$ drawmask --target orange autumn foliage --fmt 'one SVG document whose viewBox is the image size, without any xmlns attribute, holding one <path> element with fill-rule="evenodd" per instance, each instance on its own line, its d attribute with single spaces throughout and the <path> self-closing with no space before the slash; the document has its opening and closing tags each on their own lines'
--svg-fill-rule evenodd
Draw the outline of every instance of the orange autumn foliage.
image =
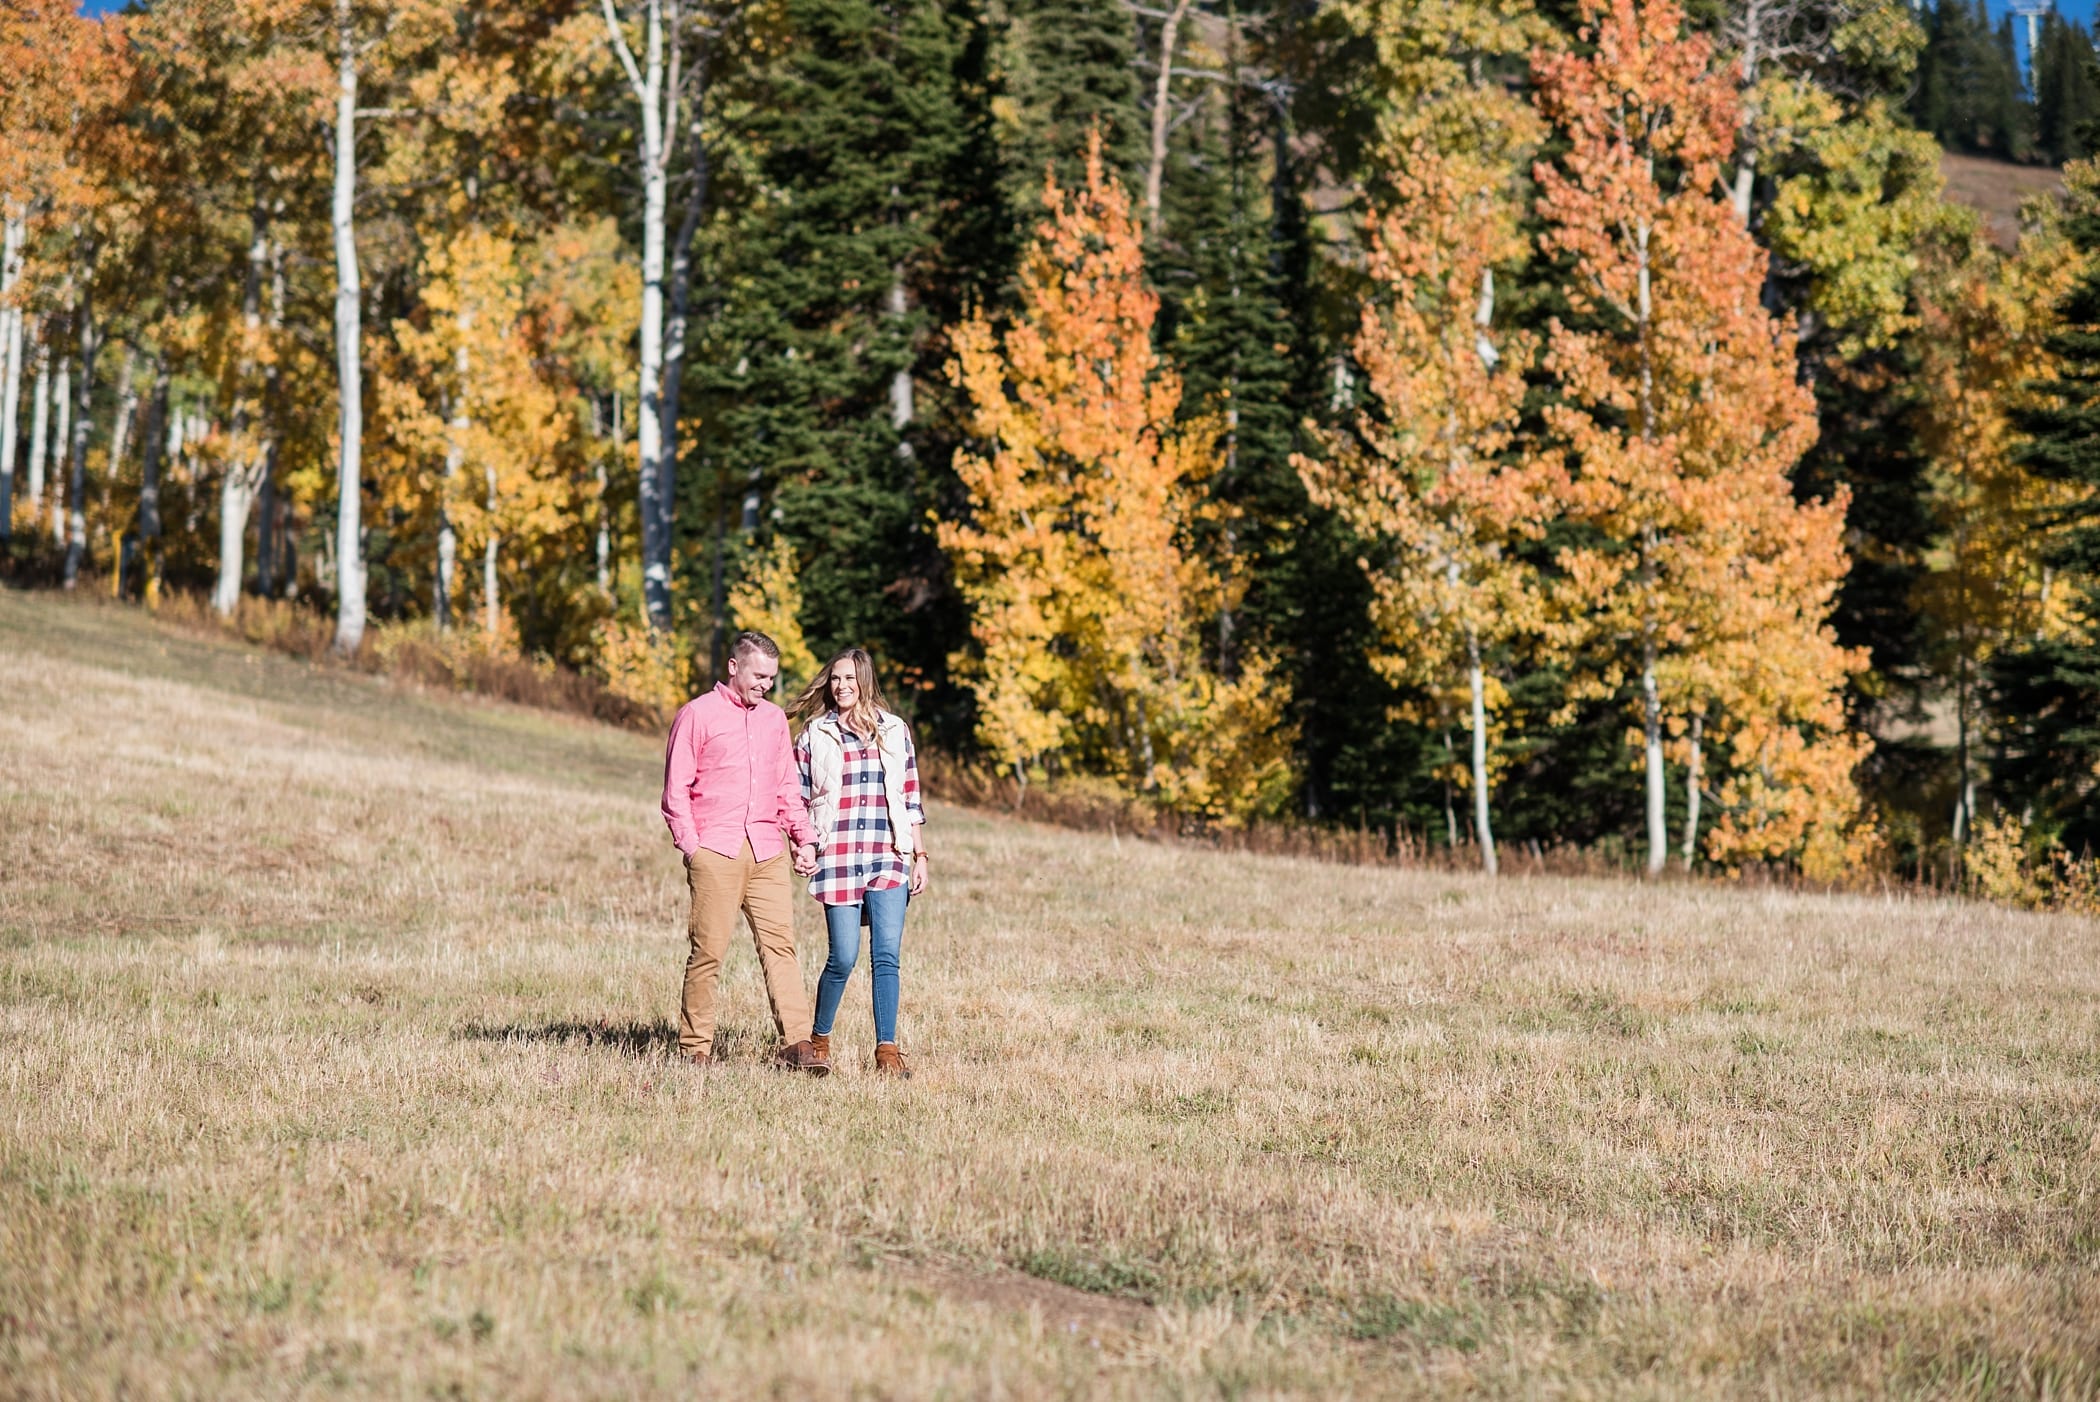
<svg viewBox="0 0 2100 1402">
<path fill-rule="evenodd" d="M 1083 188 L 1067 192 L 1051 177 L 1044 192 L 1046 214 L 1021 265 L 1019 315 L 1003 333 L 980 315 L 957 327 L 950 376 L 969 398 L 971 434 L 986 450 L 958 453 L 955 467 L 970 500 L 965 520 L 941 522 L 939 536 L 973 616 L 974 650 L 952 660 L 977 697 L 980 741 L 1019 777 L 1044 764 L 1105 777 L 1177 811 L 1232 823 L 1275 804 L 1287 779 L 1283 688 L 1264 657 L 1247 649 L 1236 677 L 1219 676 L 1203 658 L 1204 624 L 1235 601 L 1239 582 L 1192 549 L 1193 530 L 1206 510 L 1201 487 L 1216 467 L 1218 433 L 1210 422 L 1176 423 L 1182 384 L 1151 346 L 1158 299 L 1144 281 L 1140 235 L 1121 184 L 1104 169 L 1098 136 L 1090 144 Z"/>
<path fill-rule="evenodd" d="M 1736 139 L 1735 93 L 1674 0 L 1586 0 L 1588 53 L 1543 54 L 1534 63 L 1542 110 L 1569 146 L 1561 160 L 1537 165 L 1545 251 L 1569 261 L 1572 322 L 1553 322 L 1546 361 L 1563 394 L 1545 417 L 1570 467 L 1569 512 L 1595 539 L 1560 551 L 1567 638 L 1601 656 L 1586 689 L 1602 696 L 1636 685 L 1648 803 L 1651 871 L 1663 865 L 1662 772 L 1665 739 L 1697 719 L 1715 734 L 1726 765 L 1717 793 L 1723 812 L 1704 848 L 1718 862 L 1788 858 L 1824 875 L 1848 861 L 1861 807 L 1851 776 L 1868 743 L 1845 727 L 1841 689 L 1864 658 L 1838 646 L 1826 620 L 1848 563 L 1842 539 L 1846 498 L 1797 503 L 1788 474 L 1816 437 L 1813 399 L 1796 377 L 1793 336 L 1760 305 L 1767 259 L 1720 192 L 1721 165 Z"/>
</svg>

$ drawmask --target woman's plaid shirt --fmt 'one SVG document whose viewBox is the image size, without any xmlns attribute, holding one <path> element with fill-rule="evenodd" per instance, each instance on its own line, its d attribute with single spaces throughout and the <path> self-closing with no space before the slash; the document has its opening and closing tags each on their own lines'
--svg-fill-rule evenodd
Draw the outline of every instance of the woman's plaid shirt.
<svg viewBox="0 0 2100 1402">
<path fill-rule="evenodd" d="M 828 906 L 859 903 L 867 890 L 889 889 L 906 884 L 910 876 L 905 860 L 895 849 L 886 800 L 882 756 L 874 740 L 856 736 L 842 725 L 843 761 L 840 792 L 831 833 L 818 833 L 819 867 L 809 884 L 811 895 Z M 924 824 L 915 750 L 907 732 L 903 792 L 912 822 Z M 812 796 L 810 740 L 806 729 L 796 744 L 796 761 L 805 802 Z"/>
</svg>

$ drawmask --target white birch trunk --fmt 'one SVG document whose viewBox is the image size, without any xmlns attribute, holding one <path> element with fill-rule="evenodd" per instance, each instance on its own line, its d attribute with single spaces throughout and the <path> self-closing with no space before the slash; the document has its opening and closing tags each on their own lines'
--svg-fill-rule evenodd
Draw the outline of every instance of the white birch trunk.
<svg viewBox="0 0 2100 1402">
<path fill-rule="evenodd" d="M 900 459 L 909 460 L 915 455 L 909 442 L 903 440 L 901 436 L 915 420 L 915 390 L 910 365 L 902 366 L 893 374 L 889 392 L 892 426 L 900 435 L 897 452 Z M 892 269 L 892 279 L 887 298 L 887 309 L 890 315 L 900 321 L 908 314 L 908 301 L 903 268 L 899 266 Z"/>
<path fill-rule="evenodd" d="M 83 289 L 78 305 L 77 383 L 73 388 L 74 401 L 70 431 L 71 446 L 68 490 L 67 535 L 62 585 L 69 590 L 77 586 L 88 545 L 85 515 L 86 461 L 90 434 L 94 363 L 99 345 L 90 290 Z M 87 261 L 92 272 L 92 248 Z"/>
<path fill-rule="evenodd" d="M 1642 676 L 1644 761 L 1645 774 L 1648 847 L 1647 872 L 1657 876 L 1665 869 L 1667 857 L 1666 802 L 1661 710 L 1655 649 L 1650 641 L 1644 645 Z"/>
<path fill-rule="evenodd" d="M 32 390 L 31 407 L 31 427 L 26 488 L 28 516 L 33 524 L 44 508 L 46 468 L 49 442 L 52 380 L 48 346 L 39 344 L 36 357 L 37 371 Z"/>
<path fill-rule="evenodd" d="M 1687 808 L 1681 853 L 1687 873 L 1692 869 L 1696 858 L 1697 843 L 1701 814 L 1701 799 L 1703 714 L 1695 714 L 1692 719 L 1690 734 L 1690 752 L 1687 780 Z"/>
<path fill-rule="evenodd" d="M 260 597 L 273 596 L 282 530 L 282 497 L 278 485 L 279 440 L 277 419 L 281 370 L 279 355 L 286 297 L 283 242 L 273 240 L 269 249 L 270 277 L 268 325 L 270 358 L 263 379 L 261 406 L 263 434 L 257 477 L 258 509 L 256 513 L 257 560 L 253 588 Z M 285 207 L 281 198 L 274 203 L 273 216 Z"/>
<path fill-rule="evenodd" d="M 24 346 L 24 313 L 10 301 L 20 282 L 26 227 L 24 218 L 11 212 L 0 223 L 0 273 L 0 541 L 11 539 L 15 473 L 18 451 L 19 421 L 18 417 Z"/>
<path fill-rule="evenodd" d="M 112 425 L 105 476 L 104 501 L 111 499 L 111 489 L 120 478 L 127 453 L 138 401 L 135 385 L 135 350 L 128 342 L 123 344 L 116 393 L 117 403 Z M 112 597 L 121 597 L 125 565 L 125 550 L 123 535 L 112 518 L 109 528 L 112 539 L 112 569 L 110 590 Z"/>
<path fill-rule="evenodd" d="M 230 617 L 236 610 L 241 590 L 245 533 L 253 495 L 244 464 L 229 463 L 221 479 L 218 564 L 212 603 L 214 611 L 221 617 Z"/>
<path fill-rule="evenodd" d="M 1652 876 L 1663 872 L 1668 857 L 1662 739 L 1662 721 L 1654 624 L 1652 619 L 1644 630 L 1642 645 L 1643 733 L 1648 847 L 1647 871 Z M 1654 441 L 1656 416 L 1652 351 L 1648 335 L 1653 315 L 1652 270 L 1650 256 L 1651 227 L 1643 223 L 1636 228 L 1637 272 L 1637 307 L 1640 360 L 1639 410 L 1641 436 L 1646 443 Z M 1645 532 L 1642 544 L 1642 577 L 1644 585 L 1654 585 L 1654 545 Z"/>
<path fill-rule="evenodd" d="M 50 532 L 53 547 L 63 547 L 65 539 L 66 469 L 72 410 L 71 371 L 69 362 L 60 355 L 51 387 L 53 419 L 49 449 L 51 461 L 50 508 Z"/>
<path fill-rule="evenodd" d="M 457 567 L 457 531 L 448 514 L 440 519 L 437 546 L 437 569 L 433 592 L 433 610 L 437 628 L 441 632 L 449 631 L 452 625 L 452 605 Z"/>
<path fill-rule="evenodd" d="M 213 610 L 222 618 L 232 616 L 237 607 L 243 584 L 245 539 L 256 492 L 268 459 L 254 397 L 256 393 L 254 348 L 262 331 L 262 278 L 268 255 L 268 226 L 263 205 L 258 201 L 251 216 L 251 239 L 242 305 L 246 350 L 235 369 L 233 437 L 237 455 L 225 463 L 220 484 L 219 550 L 213 598 Z"/>
<path fill-rule="evenodd" d="M 1443 786 L 1445 816 L 1447 821 L 1447 841 L 1449 849 L 1455 852 L 1460 843 L 1460 836 L 1452 794 L 1452 784 L 1447 776 Z M 1447 765 L 1456 757 L 1447 726 L 1442 735 L 1446 753 Z"/>
<path fill-rule="evenodd" d="M 107 470 L 108 480 L 113 483 L 118 479 L 129 448 L 132 426 L 135 418 L 138 400 L 135 384 L 135 351 L 127 342 L 123 348 L 116 391 L 117 405 L 112 427 Z"/>
<path fill-rule="evenodd" d="M 358 81 L 350 0 L 335 0 L 338 36 L 338 87 L 334 145 L 332 228 L 336 270 L 335 329 L 339 382 L 339 431 L 338 510 L 336 556 L 338 612 L 334 648 L 340 654 L 354 654 L 361 644 L 366 622 L 366 581 L 361 528 L 361 292 L 354 233 L 354 203 L 356 187 L 355 140 Z"/>
<path fill-rule="evenodd" d="M 662 632 L 670 626 L 669 547 L 663 531 L 667 522 L 663 425 L 665 222 L 668 188 L 664 0 L 645 0 L 645 53 L 639 64 L 622 31 L 614 0 L 601 0 L 609 44 L 622 66 L 640 110 L 639 162 L 644 202 L 638 420 L 639 497 L 642 537 L 644 610 L 651 628 Z"/>
<path fill-rule="evenodd" d="M 438 540 L 438 563 L 433 589 L 433 610 L 439 631 L 449 631 L 452 622 L 458 535 L 450 513 L 454 485 L 465 464 L 467 438 L 472 425 L 467 406 L 467 387 L 471 370 L 471 358 L 467 340 L 472 328 L 472 310 L 462 304 L 456 318 L 455 382 L 441 486 Z"/>
<path fill-rule="evenodd" d="M 487 636 L 493 638 L 498 634 L 500 611 L 498 568 L 500 538 L 496 526 L 499 503 L 497 475 L 493 466 L 485 466 L 487 526 L 483 554 L 483 581 L 484 627 Z"/>
<path fill-rule="evenodd" d="M 1179 30 L 1189 8 L 1190 0 L 1176 0 L 1174 7 L 1163 20 L 1160 35 L 1158 68 L 1151 116 L 1150 151 L 1145 190 L 1146 215 L 1144 233 L 1147 241 L 1156 242 L 1159 237 L 1160 210 L 1170 113 L 1172 63 Z"/>
<path fill-rule="evenodd" d="M 596 470 L 598 493 L 598 511 L 595 547 L 597 584 L 601 592 L 609 597 L 612 592 L 611 559 L 611 507 L 609 497 L 609 468 L 601 455 Z M 620 394 L 616 390 L 612 396 L 611 434 L 614 458 L 624 456 L 624 432 L 623 407 Z"/>
<path fill-rule="evenodd" d="M 1484 696 L 1484 672 L 1477 637 L 1469 628 L 1467 637 L 1471 710 L 1471 757 L 1476 831 L 1484 869 L 1491 876 L 1498 874 L 1498 861 L 1491 828 L 1487 756 L 1487 721 Z"/>
<path fill-rule="evenodd" d="M 1471 706 L 1473 784 L 1475 793 L 1475 816 L 1484 869 L 1490 876 L 1498 874 L 1499 865 L 1491 827 L 1487 758 L 1487 728 L 1483 660 L 1477 632 L 1469 625 L 1466 635 Z M 1492 269 L 1484 269 L 1475 312 L 1475 354 L 1486 368 L 1493 370 L 1499 358 L 1489 335 L 1495 309 L 1495 289 Z"/>
<path fill-rule="evenodd" d="M 163 459 L 168 436 L 169 398 L 169 373 L 164 359 L 157 359 L 143 442 L 142 472 L 138 514 L 138 528 L 142 546 L 157 540 L 161 533 L 160 492 Z"/>
<path fill-rule="evenodd" d="M 1766 9 L 1765 0 L 1748 0 L 1744 21 L 1744 42 L 1739 69 L 1739 141 L 1738 164 L 1731 184 L 1730 199 L 1738 219 L 1747 227 L 1750 221 L 1758 153 L 1756 124 L 1760 115 L 1751 96 L 1757 82 L 1762 53 L 1762 32 Z"/>
</svg>

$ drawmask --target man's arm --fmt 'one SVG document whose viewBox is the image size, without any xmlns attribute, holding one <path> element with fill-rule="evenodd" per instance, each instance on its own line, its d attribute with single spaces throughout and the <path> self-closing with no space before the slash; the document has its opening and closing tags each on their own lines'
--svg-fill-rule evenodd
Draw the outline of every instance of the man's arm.
<svg viewBox="0 0 2100 1402">
<path fill-rule="evenodd" d="M 661 811 L 675 844 L 683 856 L 690 857 L 700 844 L 696 821 L 693 816 L 691 788 L 697 771 L 699 719 L 695 707 L 689 704 L 679 711 L 674 721 L 667 744 Z"/>
<path fill-rule="evenodd" d="M 795 753 L 788 740 L 788 729 L 784 715 L 779 728 L 778 783 L 778 822 L 797 848 L 816 843 L 816 835 L 803 794 L 803 782 Z"/>
</svg>

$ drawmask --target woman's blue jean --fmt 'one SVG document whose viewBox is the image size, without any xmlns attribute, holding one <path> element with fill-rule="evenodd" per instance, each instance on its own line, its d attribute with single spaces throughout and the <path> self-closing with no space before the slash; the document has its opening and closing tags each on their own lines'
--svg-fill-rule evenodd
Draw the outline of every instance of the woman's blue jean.
<svg viewBox="0 0 2100 1402">
<path fill-rule="evenodd" d="M 907 888 L 901 885 L 893 888 L 866 891 L 863 898 L 868 916 L 874 1024 L 878 1043 L 895 1043 L 900 992 L 899 957 L 908 897 Z M 824 906 L 829 938 L 829 956 L 818 984 L 813 1031 L 828 1036 L 859 951 L 862 907 L 861 903 Z"/>
</svg>

